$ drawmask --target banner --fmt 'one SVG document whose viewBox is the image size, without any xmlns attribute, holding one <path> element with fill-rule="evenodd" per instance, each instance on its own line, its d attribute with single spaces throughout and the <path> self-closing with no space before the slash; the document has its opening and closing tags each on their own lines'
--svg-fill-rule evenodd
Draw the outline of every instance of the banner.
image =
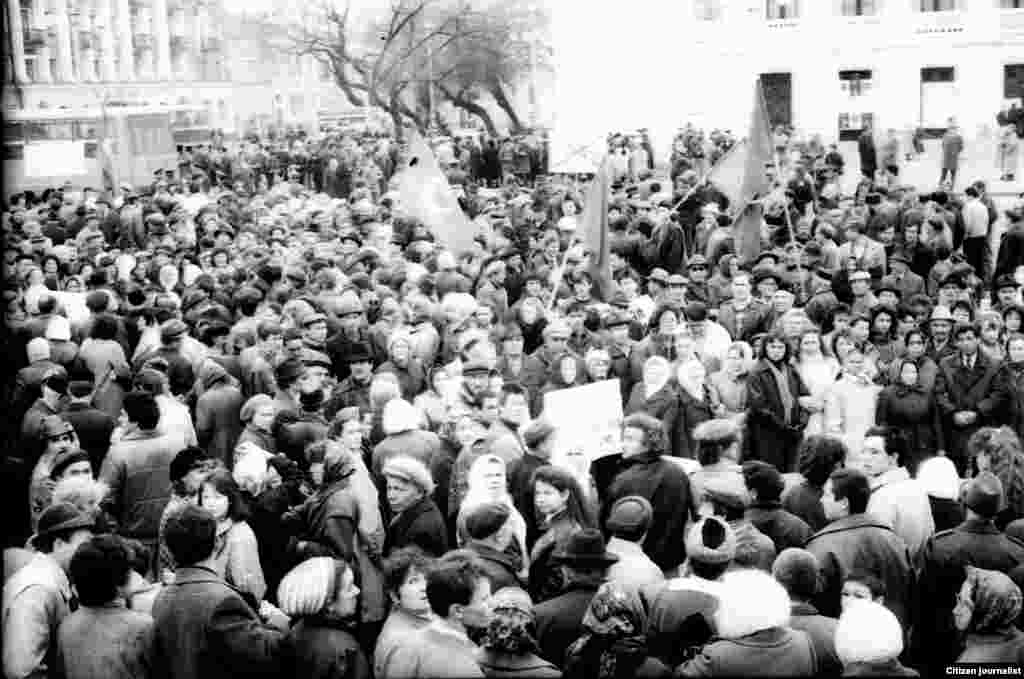
<svg viewBox="0 0 1024 679">
<path fill-rule="evenodd" d="M 555 452 L 579 448 L 589 456 L 592 461 L 621 451 L 621 425 L 623 418 L 621 395 L 618 379 L 612 379 L 581 386 L 548 392 L 544 395 L 543 412 L 555 426 Z"/>
<path fill-rule="evenodd" d="M 25 176 L 32 178 L 39 178 L 52 177 L 56 175 L 67 175 L 72 176 L 88 174 L 85 159 L 85 141 L 42 141 L 23 145 Z"/>
<path fill-rule="evenodd" d="M 736 238 L 737 252 L 741 262 L 750 262 L 757 256 L 761 243 L 761 230 L 762 214 L 760 205 L 751 203 L 767 194 L 771 187 L 765 171 L 767 165 L 774 161 L 771 132 L 760 80 L 755 83 L 753 110 L 746 146 L 744 169 L 737 205 L 741 211 L 734 226 Z"/>
<path fill-rule="evenodd" d="M 478 229 L 463 212 L 446 178 L 439 168 L 434 154 L 419 134 L 412 132 L 409 147 L 409 163 L 400 173 L 397 179 L 401 210 L 422 221 L 442 244 L 456 254 L 470 249 Z"/>
<path fill-rule="evenodd" d="M 609 301 L 614 287 L 610 263 L 608 214 L 611 185 L 609 164 L 606 157 L 601 163 L 594 180 L 587 189 L 585 204 L 579 222 L 579 233 L 586 248 L 591 252 L 590 265 L 590 272 L 594 282 L 593 292 L 595 297 L 603 301 Z"/>
</svg>

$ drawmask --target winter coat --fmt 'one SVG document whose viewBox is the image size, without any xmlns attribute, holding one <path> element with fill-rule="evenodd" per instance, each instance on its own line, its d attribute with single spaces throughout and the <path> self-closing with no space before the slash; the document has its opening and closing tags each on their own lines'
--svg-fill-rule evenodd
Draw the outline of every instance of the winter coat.
<svg viewBox="0 0 1024 679">
<path fill-rule="evenodd" d="M 967 443 L 971 435 L 983 426 L 998 425 L 1002 408 L 1007 401 L 1007 395 L 1001 377 L 1000 365 L 993 362 L 979 351 L 976 356 L 972 370 L 964 368 L 962 356 L 957 352 L 941 360 L 935 386 L 936 400 L 945 425 L 944 437 L 950 457 L 955 461 L 961 474 L 967 458 Z M 971 411 L 978 413 L 976 421 L 970 425 L 960 426 L 953 422 L 954 412 Z"/>
<path fill-rule="evenodd" d="M 847 677 L 919 677 L 920 675 L 917 671 L 904 666 L 896 659 L 886 661 L 873 663 L 851 662 L 844 669 L 842 676 Z"/>
<path fill-rule="evenodd" d="M 657 657 L 671 667 L 676 667 L 696 655 L 704 644 L 711 640 L 714 634 L 714 613 L 718 606 L 720 583 L 691 576 L 691 577 L 669 579 L 662 585 L 647 587 L 640 591 L 648 612 L 648 649 L 652 656 Z"/>
<path fill-rule="evenodd" d="M 808 635 L 814 647 L 817 664 L 815 676 L 828 677 L 838 677 L 842 671 L 842 665 L 835 648 L 835 630 L 838 623 L 837 619 L 820 615 L 815 607 L 809 603 L 793 602 L 791 608 L 790 627 L 795 630 L 803 631 Z"/>
<path fill-rule="evenodd" d="M 937 533 L 927 540 L 921 552 L 918 594 L 918 610 L 915 621 L 912 650 L 918 660 L 934 668 L 951 663 L 956 657 L 959 650 L 957 643 L 958 636 L 954 631 L 952 614 L 957 595 L 966 576 L 965 566 L 969 565 L 988 570 L 995 570 L 1005 573 L 1024 563 L 1024 543 L 1002 533 L 987 519 L 969 518 L 954 529 Z"/>
<path fill-rule="evenodd" d="M 813 533 L 811 527 L 802 519 L 782 508 L 781 501 L 759 503 L 752 506 L 746 511 L 746 519 L 762 533 L 771 539 L 775 547 L 776 553 L 780 553 L 785 549 L 791 547 L 802 548 Z"/>
<path fill-rule="evenodd" d="M 956 663 L 1007 663 L 1019 666 L 1024 664 L 1024 633 L 1015 627 L 1011 627 L 1003 632 L 979 633 L 969 633 L 965 641 L 965 649 L 957 659 Z"/>
<path fill-rule="evenodd" d="M 1007 362 L 1004 371 L 1005 384 L 1007 389 L 1009 424 L 1018 435 L 1024 437 L 1024 364 L 1016 364 Z"/>
<path fill-rule="evenodd" d="M 425 495 L 421 500 L 392 519 L 387 529 L 387 536 L 384 549 L 385 557 L 395 549 L 407 546 L 417 546 L 430 556 L 439 557 L 449 549 L 449 542 L 447 530 L 443 516 L 431 498 Z"/>
<path fill-rule="evenodd" d="M 40 678 L 49 676 L 49 671 L 53 669 L 58 647 L 56 633 L 61 622 L 71 613 L 72 591 L 68 577 L 56 560 L 46 554 L 35 553 L 30 561 L 19 569 L 4 582 L 3 601 L 3 668 L 5 676 L 14 677 Z"/>
<path fill-rule="evenodd" d="M 822 590 L 815 605 L 824 616 L 837 617 L 840 611 L 840 598 L 843 581 L 855 570 L 868 569 L 885 583 L 887 593 L 886 604 L 905 627 L 909 621 L 908 598 L 913 588 L 913 574 L 909 552 L 904 542 L 889 525 L 868 514 L 855 514 L 833 522 L 810 538 L 804 547 L 817 558 L 822 576 Z"/>
<path fill-rule="evenodd" d="M 823 493 L 822 489 L 812 486 L 805 481 L 801 481 L 783 494 L 782 501 L 783 508 L 807 523 L 810 528 L 815 532 L 825 527 L 828 523 L 821 500 Z"/>
<path fill-rule="evenodd" d="M 813 645 L 807 633 L 783 627 L 775 627 L 735 639 L 720 639 L 705 646 L 702 652 L 677 670 L 676 677 L 738 677 L 815 676 L 817 661 Z"/>
<path fill-rule="evenodd" d="M 105 412 L 84 403 L 71 403 L 61 414 L 62 418 L 69 422 L 75 430 L 82 448 L 88 453 L 94 471 L 100 469 L 111 445 L 111 435 L 116 425 L 116 420 Z"/>
<path fill-rule="evenodd" d="M 516 575 L 518 568 L 509 555 L 504 552 L 500 552 L 488 545 L 482 544 L 475 541 L 469 541 L 464 548 L 474 552 L 479 558 L 483 570 L 491 583 L 491 591 L 495 592 L 505 587 L 522 587 L 522 583 Z"/>
<path fill-rule="evenodd" d="M 393 607 L 387 616 L 377 640 L 373 655 L 373 676 L 377 679 L 389 679 L 398 675 L 391 671 L 392 661 L 399 647 L 424 629 L 430 622 L 432 618 L 416 616 L 398 607 Z"/>
<path fill-rule="evenodd" d="M 103 506 L 115 519 L 119 527 L 119 533 L 125 536 L 151 542 L 156 540 L 163 511 L 170 497 L 170 463 L 181 449 L 170 439 L 153 431 L 143 431 L 133 428 L 112 446 L 99 473 L 99 480 L 107 484 L 109 491 Z"/>
<path fill-rule="evenodd" d="M 783 368 L 793 400 L 793 405 L 790 413 L 783 413 L 784 408 L 772 370 L 765 361 L 761 361 L 751 372 L 748 378 L 748 401 L 746 438 L 750 453 L 748 459 L 762 460 L 775 466 L 782 473 L 794 471 L 796 464 L 796 451 L 802 436 L 802 431 L 806 421 L 806 414 L 798 403 L 799 396 L 808 396 L 809 392 L 795 368 L 787 364 Z"/>
<path fill-rule="evenodd" d="M 843 438 L 851 455 L 857 455 L 863 443 L 864 435 L 876 422 L 876 404 L 881 388 L 865 378 L 861 380 L 844 374 L 825 392 L 825 432 Z"/>
<path fill-rule="evenodd" d="M 715 417 L 714 410 L 714 402 L 709 389 L 706 385 L 703 390 L 703 400 L 695 399 L 686 389 L 679 387 L 678 392 L 679 405 L 678 416 L 670 441 L 672 445 L 672 454 L 676 457 L 696 459 L 697 445 L 693 437 L 693 431 L 700 424 Z"/>
<path fill-rule="evenodd" d="M 483 679 L 483 673 L 476 661 L 477 646 L 471 642 L 464 632 L 455 630 L 443 621 L 435 619 L 430 624 L 407 639 L 392 653 L 386 677 L 376 679 Z"/>
<path fill-rule="evenodd" d="M 866 509 L 869 514 L 888 523 L 905 542 L 914 560 L 924 543 L 934 532 L 934 522 L 931 512 L 931 507 L 924 489 L 916 480 L 911 479 L 906 467 L 895 467 L 871 481 L 871 495 Z"/>
<path fill-rule="evenodd" d="M 564 548 L 573 534 L 583 529 L 582 527 L 563 512 L 551 518 L 543 532 L 532 546 L 530 555 L 528 581 L 531 598 L 536 602 L 546 601 L 560 594 L 564 586 L 564 581 L 560 565 L 554 557 L 555 553 Z"/>
<path fill-rule="evenodd" d="M 218 526 L 212 557 L 217 572 L 230 585 L 241 593 L 251 594 L 255 601 L 261 601 L 266 593 L 267 588 L 259 558 L 258 544 L 254 533 L 245 521 L 228 520 Z"/>
<path fill-rule="evenodd" d="M 624 414 L 628 415 L 639 412 L 645 413 L 661 421 L 664 427 L 666 440 L 671 447 L 669 453 L 676 456 L 677 444 L 676 438 L 679 433 L 679 420 L 680 400 L 677 390 L 671 382 L 666 383 L 663 387 L 649 397 L 645 393 L 645 386 L 642 380 L 635 384 L 624 409 Z"/>
<path fill-rule="evenodd" d="M 571 586 L 561 595 L 534 605 L 534 613 L 536 620 L 537 640 L 541 657 L 560 667 L 564 667 L 566 652 L 571 644 L 578 639 L 581 633 L 583 617 L 598 589 L 596 585 L 575 584 Z"/>
<path fill-rule="evenodd" d="M 518 460 L 509 465 L 507 475 L 510 494 L 516 507 L 525 520 L 527 527 L 526 541 L 528 550 L 532 548 L 540 534 L 534 502 L 534 487 L 532 481 L 533 473 L 540 467 L 550 463 L 549 461 L 527 452 Z"/>
<path fill-rule="evenodd" d="M 135 679 L 152 675 L 150 652 L 153 620 L 150 615 L 127 609 L 122 605 L 112 605 L 80 608 L 62 621 L 58 632 L 57 655 L 55 663 L 55 675 L 69 679 Z"/>
<path fill-rule="evenodd" d="M 647 499 L 653 508 L 652 521 L 643 544 L 645 553 L 664 571 L 678 566 L 685 560 L 685 532 L 688 516 L 684 508 L 690 506 L 690 485 L 685 473 L 681 467 L 655 453 L 648 453 L 634 458 L 624 458 L 621 464 L 621 470 L 612 481 L 604 501 L 606 512 L 620 498 L 636 494 Z"/>
<path fill-rule="evenodd" d="M 414 457 L 429 467 L 432 461 L 439 453 L 441 446 L 440 440 L 436 434 L 416 428 L 407 430 L 388 433 L 388 423 L 384 423 L 387 437 L 374 447 L 371 459 L 371 470 L 377 480 L 381 479 L 381 472 L 385 463 L 391 458 L 400 455 L 404 455 Z"/>
<path fill-rule="evenodd" d="M 287 639 L 292 648 L 292 672 L 288 676 L 316 679 L 368 679 L 372 677 L 370 665 L 359 643 L 349 630 L 341 623 L 327 620 L 320 616 L 312 616 L 303 618 L 289 630 Z"/>
<path fill-rule="evenodd" d="M 177 569 L 175 582 L 162 590 L 154 605 L 153 667 L 158 668 L 158 675 L 170 679 L 229 679 L 235 676 L 284 676 L 282 661 L 289 646 L 282 632 L 262 624 L 256 614 L 236 591 L 229 586 L 213 571 L 203 567 L 190 566 Z"/>
<path fill-rule="evenodd" d="M 560 679 L 562 672 L 552 664 L 532 653 L 517 655 L 484 649 L 480 649 L 477 654 L 477 661 L 486 679 Z"/>
<path fill-rule="evenodd" d="M 203 386 L 205 390 L 197 400 L 195 424 L 196 433 L 200 447 L 204 447 L 210 457 L 222 460 L 229 469 L 233 467 L 234 449 L 242 430 L 240 412 L 245 400 L 240 390 L 229 376 L 222 374 L 218 379 L 207 373 Z"/>
</svg>

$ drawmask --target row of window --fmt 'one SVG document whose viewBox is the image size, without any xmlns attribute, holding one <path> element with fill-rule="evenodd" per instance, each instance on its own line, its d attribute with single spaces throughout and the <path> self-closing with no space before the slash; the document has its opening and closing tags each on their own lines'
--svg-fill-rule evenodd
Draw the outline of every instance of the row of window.
<svg viewBox="0 0 1024 679">
<path fill-rule="evenodd" d="M 818 2 L 822 0 L 765 0 L 765 19 L 770 20 L 799 19 L 802 2 Z M 836 4 L 837 15 L 849 17 L 872 16 L 880 13 L 884 0 L 833 0 Z M 910 0 L 912 8 L 919 12 L 939 12 L 960 10 L 965 9 L 967 0 Z M 695 0 L 695 15 L 698 20 L 714 21 L 722 18 L 723 0 Z M 995 0 L 997 7 L 1001 9 L 1024 9 L 1024 0 Z"/>
</svg>

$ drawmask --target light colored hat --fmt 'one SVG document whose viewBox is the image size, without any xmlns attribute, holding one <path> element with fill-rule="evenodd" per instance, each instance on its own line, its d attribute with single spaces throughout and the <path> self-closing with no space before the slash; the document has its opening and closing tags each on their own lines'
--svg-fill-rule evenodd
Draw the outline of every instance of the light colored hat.
<svg viewBox="0 0 1024 679">
<path fill-rule="evenodd" d="M 46 340 L 61 341 L 71 341 L 71 331 L 70 324 L 67 318 L 60 316 L 55 316 L 50 321 L 47 326 L 45 333 Z"/>
<path fill-rule="evenodd" d="M 960 496 L 961 480 L 958 475 L 954 463 L 947 457 L 935 456 L 923 461 L 918 468 L 917 481 L 928 495 L 940 499 L 957 500 Z"/>
<path fill-rule="evenodd" d="M 26 352 L 29 363 L 33 363 L 40 360 L 49 359 L 51 356 L 51 349 L 48 340 L 44 338 L 38 337 L 28 341 L 26 348 Z"/>
<path fill-rule="evenodd" d="M 291 617 L 313 615 L 320 612 L 332 598 L 334 594 L 337 572 L 337 565 L 332 557 L 315 557 L 301 563 L 290 571 L 282 580 L 278 588 L 278 604 L 282 612 Z"/>
<path fill-rule="evenodd" d="M 835 631 L 835 646 L 837 655 L 844 665 L 854 662 L 878 662 L 896 658 L 903 652 L 903 631 L 898 619 L 888 608 L 877 602 L 865 600 L 858 600 L 852 602 L 841 615 Z"/>
<path fill-rule="evenodd" d="M 400 455 L 391 458 L 383 465 L 382 475 L 386 477 L 395 477 L 417 485 L 428 495 L 434 492 L 435 484 L 425 464 L 413 457 L 405 455 Z"/>
<path fill-rule="evenodd" d="M 728 524 L 716 517 L 712 516 L 699 520 L 691 529 L 686 540 L 686 554 L 689 559 L 709 564 L 722 564 L 730 561 L 735 557 L 736 543 L 736 537 L 734 532 Z M 705 526 L 710 522 L 717 523 L 724 533 L 724 540 L 716 547 L 709 547 L 704 540 Z"/>
<path fill-rule="evenodd" d="M 950 310 L 947 306 L 939 305 L 934 308 L 930 317 L 929 322 L 942 321 L 953 323 L 954 319 Z"/>
</svg>

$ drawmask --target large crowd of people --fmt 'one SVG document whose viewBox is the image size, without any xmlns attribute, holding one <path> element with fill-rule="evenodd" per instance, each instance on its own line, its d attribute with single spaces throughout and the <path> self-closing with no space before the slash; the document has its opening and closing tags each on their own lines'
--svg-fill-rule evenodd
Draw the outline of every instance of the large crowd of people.
<svg viewBox="0 0 1024 679">
<path fill-rule="evenodd" d="M 177 169 L 157 172 L 152 184 L 105 191 L 71 186 L 12 195 L 3 211 L 7 388 L 2 477 L 5 514 L 3 665 L 5 677 L 88 679 L 287 677 L 406 679 L 434 677 L 939 676 L 951 662 L 1024 663 L 1024 327 L 1024 203 L 999 212 L 981 180 L 957 189 L 955 168 L 933 192 L 902 184 L 888 162 L 866 174 L 853 197 L 838 189 L 844 158 L 816 140 L 796 150 L 782 128 L 773 139 L 784 157 L 762 203 L 762 242 L 755 261 L 738 259 L 733 228 L 737 208 L 703 173 L 732 145 L 731 135 L 686 130 L 661 178 L 645 131 L 609 138 L 614 175 L 608 204 L 611 286 L 603 286 L 579 216 L 594 186 L 549 175 L 537 147 L 518 160 L 516 144 L 438 139 L 434 153 L 478 232 L 468 252 L 447 250 L 436 226 L 411 218 L 395 187 L 406 153 L 395 138 L 345 135 L 183 148 Z M 623 414 L 617 450 L 597 452 L 558 436 L 566 424 L 544 407 L 550 393 L 618 379 L 611 396 Z M 994 252 L 987 246 L 997 222 L 1005 233 Z"/>
</svg>

